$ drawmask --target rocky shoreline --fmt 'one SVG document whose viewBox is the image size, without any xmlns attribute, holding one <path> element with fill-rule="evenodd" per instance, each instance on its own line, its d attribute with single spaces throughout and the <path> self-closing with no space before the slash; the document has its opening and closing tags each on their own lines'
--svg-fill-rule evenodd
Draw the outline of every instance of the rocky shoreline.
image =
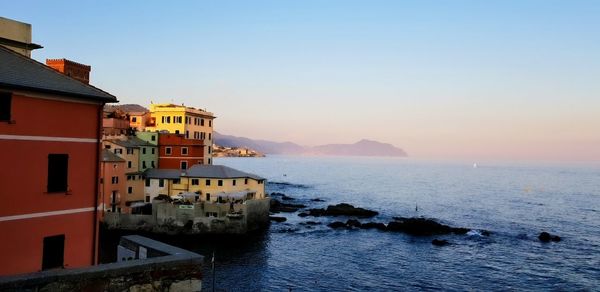
<svg viewBox="0 0 600 292">
<path fill-rule="evenodd" d="M 486 230 L 452 226 L 441 223 L 439 219 L 422 217 L 394 217 L 388 222 L 366 221 L 364 220 L 378 216 L 379 212 L 351 205 L 347 203 L 341 203 L 321 208 L 309 208 L 305 199 L 300 203 L 294 198 L 280 192 L 273 192 L 271 196 L 271 211 L 270 221 L 276 224 L 284 224 L 288 227 L 281 230 L 285 232 L 294 232 L 301 229 L 290 227 L 286 217 L 273 215 L 280 213 L 297 213 L 297 216 L 303 219 L 310 217 L 318 218 L 322 217 L 333 218 L 346 217 L 345 221 L 336 220 L 329 222 L 304 221 L 297 223 L 302 227 L 311 229 L 319 225 L 325 225 L 332 230 L 363 230 L 374 229 L 383 232 L 403 233 L 412 236 L 422 237 L 476 235 L 483 237 L 491 237 L 493 232 Z M 545 232 L 541 232 L 538 237 L 539 241 L 543 243 L 562 241 L 560 237 Z M 435 246 L 444 246 L 453 244 L 447 239 L 434 238 L 430 243 Z M 308 200 L 308 202 L 324 202 L 325 200 L 318 198 Z"/>
</svg>

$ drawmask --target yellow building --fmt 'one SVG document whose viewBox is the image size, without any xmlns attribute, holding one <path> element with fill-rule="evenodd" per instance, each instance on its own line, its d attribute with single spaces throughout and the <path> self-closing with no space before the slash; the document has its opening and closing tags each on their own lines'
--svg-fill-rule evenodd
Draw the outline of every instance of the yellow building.
<svg viewBox="0 0 600 292">
<path fill-rule="evenodd" d="M 145 172 L 146 182 L 145 188 L 146 202 L 149 202 L 156 197 L 160 195 L 168 195 L 172 197 L 185 196 L 193 194 L 194 198 L 185 197 L 194 201 L 222 202 L 225 201 L 238 200 L 265 199 L 265 179 L 256 175 L 244 172 L 228 167 L 220 165 L 195 165 L 185 171 L 166 169 L 150 169 Z"/>
<path fill-rule="evenodd" d="M 191 107 L 187 107 L 182 105 L 168 104 L 150 104 L 150 125 L 145 128 L 146 131 L 168 131 L 169 133 L 184 134 L 189 139 L 195 139 L 204 141 L 204 164 L 212 164 L 213 124 L 214 117 L 213 113 Z"/>
</svg>

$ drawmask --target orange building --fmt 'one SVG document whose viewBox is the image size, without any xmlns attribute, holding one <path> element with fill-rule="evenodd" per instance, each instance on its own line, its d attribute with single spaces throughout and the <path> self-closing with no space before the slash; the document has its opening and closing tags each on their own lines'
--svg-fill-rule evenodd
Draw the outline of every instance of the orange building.
<svg viewBox="0 0 600 292">
<path fill-rule="evenodd" d="M 102 210 L 110 212 L 120 212 L 124 205 L 126 189 L 125 173 L 126 171 L 126 160 L 118 156 L 108 149 L 103 149 L 101 155 L 101 181 L 100 200 L 103 206 Z"/>
<path fill-rule="evenodd" d="M 180 134 L 160 133 L 158 141 L 159 150 L 158 159 L 158 169 L 187 169 L 196 164 L 203 164 L 204 158 L 204 143 L 202 140 L 190 139 L 186 139 L 184 134 Z"/>
<path fill-rule="evenodd" d="M 0 275 L 11 275 L 57 268 L 72 268 L 93 265 L 97 260 L 98 208 L 99 202 L 100 140 L 103 105 L 107 102 L 116 102 L 116 98 L 111 94 L 62 74 L 38 62 L 0 46 L 0 158 L 2 168 L 0 178 L 0 234 L 9 238 L 0 241 Z"/>
</svg>

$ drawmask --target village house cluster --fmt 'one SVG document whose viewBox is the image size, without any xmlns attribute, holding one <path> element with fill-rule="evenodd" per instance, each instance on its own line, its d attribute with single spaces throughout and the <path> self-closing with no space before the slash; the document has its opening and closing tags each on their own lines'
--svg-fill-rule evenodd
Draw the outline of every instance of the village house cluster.
<svg viewBox="0 0 600 292">
<path fill-rule="evenodd" d="M 31 50 L 42 47 L 31 42 L 31 25 L 0 17 L 0 150 L 0 159 L 4 168 L 0 181 L 0 233 L 10 236 L 10 240 L 3 241 L 0 251 L 0 276 L 39 272 L 52 269 L 88 267 L 98 263 L 99 226 L 107 214 L 136 215 L 132 213 L 156 214 L 152 203 L 170 204 L 176 209 L 185 205 L 184 211 L 197 207 L 194 217 L 219 217 L 236 212 L 231 218 L 249 215 L 240 213 L 247 201 L 261 201 L 261 206 L 266 204 L 263 178 L 224 166 L 212 165 L 214 115 L 204 110 L 176 104 L 151 104 L 148 110 L 140 112 L 106 111 L 106 104 L 118 102 L 115 96 L 89 84 L 91 66 L 64 59 L 46 59 L 46 65 L 31 59 Z M 233 203 L 238 205 L 234 212 Z"/>
</svg>

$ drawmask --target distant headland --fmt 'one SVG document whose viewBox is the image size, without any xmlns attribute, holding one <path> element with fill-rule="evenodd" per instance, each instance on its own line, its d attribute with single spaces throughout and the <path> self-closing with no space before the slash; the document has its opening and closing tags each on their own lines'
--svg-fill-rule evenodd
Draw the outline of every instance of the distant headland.
<svg viewBox="0 0 600 292">
<path fill-rule="evenodd" d="M 240 148 L 251 149 L 258 152 L 266 154 L 308 155 L 345 156 L 375 156 L 398 157 L 406 157 L 407 153 L 402 149 L 390 144 L 364 139 L 352 144 L 331 144 L 315 146 L 304 146 L 291 142 L 277 142 L 265 140 L 259 140 L 222 134 L 214 131 L 214 143 L 222 147 Z"/>
</svg>

